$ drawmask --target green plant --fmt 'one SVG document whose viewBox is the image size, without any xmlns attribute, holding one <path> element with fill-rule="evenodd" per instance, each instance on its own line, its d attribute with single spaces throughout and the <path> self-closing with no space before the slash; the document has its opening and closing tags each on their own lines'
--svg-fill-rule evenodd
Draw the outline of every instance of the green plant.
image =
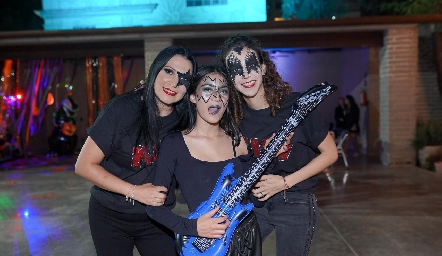
<svg viewBox="0 0 442 256">
<path fill-rule="evenodd" d="M 380 7 L 381 11 L 391 11 L 396 14 L 410 15 L 435 14 L 439 14 L 442 10 L 442 4 L 440 0 L 395 0 L 397 1 L 392 1 L 380 3 Z"/>
<path fill-rule="evenodd" d="M 431 171 L 435 172 L 435 162 L 437 162 L 442 161 L 442 156 L 438 155 L 432 155 L 428 157 L 427 156 L 426 163 L 427 161 L 427 166 L 423 166 L 423 168 L 424 168 Z"/>
<path fill-rule="evenodd" d="M 431 146 L 442 145 L 442 122 L 435 120 L 429 120 L 426 122 L 418 122 L 415 133 L 415 137 L 412 141 L 412 146 L 416 149 L 420 149 L 424 147 L 425 146 Z"/>
</svg>

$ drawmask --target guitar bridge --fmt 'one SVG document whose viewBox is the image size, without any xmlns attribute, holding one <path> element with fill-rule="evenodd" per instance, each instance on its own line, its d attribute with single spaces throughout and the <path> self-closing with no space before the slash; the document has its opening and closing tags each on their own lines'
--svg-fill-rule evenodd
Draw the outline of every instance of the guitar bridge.
<svg viewBox="0 0 442 256">
<path fill-rule="evenodd" d="M 215 239 L 199 237 L 197 237 L 192 243 L 192 244 L 198 251 L 202 253 L 206 251 L 215 241 Z"/>
</svg>

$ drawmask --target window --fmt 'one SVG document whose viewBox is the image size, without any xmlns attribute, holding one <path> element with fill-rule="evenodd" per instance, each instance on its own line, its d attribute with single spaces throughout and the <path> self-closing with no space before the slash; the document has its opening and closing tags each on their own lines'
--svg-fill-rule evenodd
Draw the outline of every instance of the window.
<svg viewBox="0 0 442 256">
<path fill-rule="evenodd" d="M 215 5 L 225 5 L 227 4 L 227 0 L 187 0 L 187 7 L 198 6 Z"/>
</svg>

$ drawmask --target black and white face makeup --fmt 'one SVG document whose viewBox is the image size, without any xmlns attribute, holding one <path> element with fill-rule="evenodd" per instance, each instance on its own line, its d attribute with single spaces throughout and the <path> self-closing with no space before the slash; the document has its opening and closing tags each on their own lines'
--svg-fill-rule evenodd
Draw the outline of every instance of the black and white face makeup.
<svg viewBox="0 0 442 256">
<path fill-rule="evenodd" d="M 190 102 L 194 103 L 196 108 L 197 114 L 197 118 L 196 123 L 203 122 L 214 124 L 219 123 L 222 118 L 228 107 L 229 94 L 228 85 L 224 76 L 216 72 L 205 75 L 200 81 L 195 91 L 189 98 Z"/>
<path fill-rule="evenodd" d="M 229 98 L 229 91 L 226 80 L 222 78 L 218 75 L 214 76 L 214 74 L 209 74 L 205 76 L 205 77 L 198 86 L 196 93 L 197 100 L 203 100 L 207 104 L 211 98 L 216 98 L 221 101 L 225 108 L 227 106 Z"/>
<path fill-rule="evenodd" d="M 265 64 L 259 64 L 258 54 L 256 51 L 247 47 L 238 47 L 230 51 L 226 58 L 226 65 L 228 70 L 229 78 L 233 82 L 235 87 L 244 97 L 254 99 L 260 98 L 265 95 L 263 83 L 264 75 L 266 67 Z"/>
<path fill-rule="evenodd" d="M 261 65 L 259 64 L 258 57 L 255 52 L 248 48 L 236 47 L 238 48 L 234 48 L 227 58 L 227 65 L 230 77 L 234 81 L 236 76 L 239 76 L 243 78 L 249 77 L 252 71 L 260 74 L 260 69 Z M 243 49 L 246 49 L 245 55 L 241 58 L 237 58 L 243 53 L 244 55 Z M 242 62 L 242 58 L 244 58 L 244 67 Z"/>
</svg>

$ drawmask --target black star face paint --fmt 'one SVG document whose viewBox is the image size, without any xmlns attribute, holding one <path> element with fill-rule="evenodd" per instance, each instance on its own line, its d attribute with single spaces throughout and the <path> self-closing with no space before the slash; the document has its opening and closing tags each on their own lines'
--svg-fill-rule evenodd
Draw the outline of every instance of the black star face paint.
<svg viewBox="0 0 442 256">
<path fill-rule="evenodd" d="M 243 68 L 239 59 L 238 59 L 233 53 L 228 56 L 227 64 L 228 66 L 228 72 L 231 80 L 234 81 L 235 77 L 238 76 L 243 77 Z"/>
<path fill-rule="evenodd" d="M 260 71 L 260 65 L 258 61 L 258 57 L 256 56 L 255 52 L 253 52 L 249 49 L 248 48 L 247 53 L 245 58 L 245 62 L 248 75 L 249 74 L 253 71 L 254 71 L 257 73 L 261 72 Z"/>
<path fill-rule="evenodd" d="M 178 77 L 178 81 L 177 86 L 181 86 L 182 85 L 186 87 L 188 90 L 191 79 L 191 74 L 189 69 L 186 73 L 181 73 L 177 71 Z"/>
<path fill-rule="evenodd" d="M 227 83 L 224 79 L 214 78 L 209 75 L 207 75 L 202 81 L 196 93 L 198 100 L 203 100 L 207 104 L 212 97 L 219 99 L 225 107 L 227 106 L 229 98 L 229 90 L 227 84 Z"/>
</svg>

